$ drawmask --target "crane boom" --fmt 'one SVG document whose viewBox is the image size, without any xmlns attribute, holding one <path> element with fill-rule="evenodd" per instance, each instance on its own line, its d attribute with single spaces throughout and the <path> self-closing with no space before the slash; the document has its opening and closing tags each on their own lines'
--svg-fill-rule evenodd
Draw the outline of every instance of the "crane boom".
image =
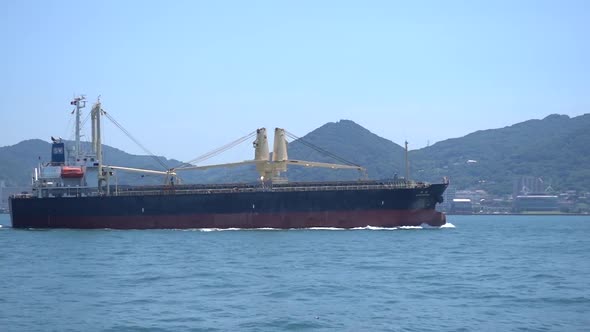
<svg viewBox="0 0 590 332">
<path fill-rule="evenodd" d="M 239 166 L 246 165 L 261 163 L 267 163 L 267 161 L 261 160 L 246 160 L 246 161 L 231 163 L 217 164 L 201 166 L 190 166 L 174 169 L 175 171 L 194 170 L 204 170 L 214 168 L 231 167 L 235 167 Z"/>
<path fill-rule="evenodd" d="M 322 168 L 341 169 L 354 169 L 360 171 L 366 171 L 366 169 L 360 166 L 356 166 L 339 164 L 325 163 L 321 162 L 317 162 L 298 160 L 285 160 L 286 163 L 293 165 L 297 165 L 307 167 L 318 167 Z"/>
<path fill-rule="evenodd" d="M 110 166 L 104 165 L 103 168 L 107 168 L 131 172 L 142 173 L 150 174 L 165 175 L 175 175 L 175 172 L 171 171 L 160 171 L 143 169 L 127 167 L 117 166 Z"/>
</svg>

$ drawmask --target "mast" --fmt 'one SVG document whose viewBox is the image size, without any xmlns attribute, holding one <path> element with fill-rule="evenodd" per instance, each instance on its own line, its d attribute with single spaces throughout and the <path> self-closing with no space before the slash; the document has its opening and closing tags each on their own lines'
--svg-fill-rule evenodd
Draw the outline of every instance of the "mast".
<svg viewBox="0 0 590 332">
<path fill-rule="evenodd" d="M 408 143 L 406 139 L 405 144 L 405 164 L 406 172 L 405 176 L 406 180 L 409 180 L 409 167 L 408 150 Z"/>
<path fill-rule="evenodd" d="M 95 152 L 98 163 L 98 186 L 99 192 L 102 192 L 102 188 L 103 184 L 107 184 L 107 195 L 109 192 L 107 175 L 103 168 L 102 152 L 101 131 L 101 116 L 102 112 L 100 99 L 94 105 L 91 112 L 92 126 L 93 131 L 92 136 L 93 140 L 92 145 Z"/>
<path fill-rule="evenodd" d="M 95 156 L 97 151 L 96 144 L 96 118 L 95 120 L 96 115 L 94 111 L 94 105 L 92 110 L 90 114 L 91 120 L 91 146 L 92 152 Z"/>
<path fill-rule="evenodd" d="M 80 150 L 81 122 L 81 109 L 86 106 L 85 95 L 80 95 L 82 96 L 76 97 L 72 100 L 70 104 L 76 107 L 74 111 L 76 116 L 75 141 L 75 154 L 76 160 L 80 158 L 81 154 Z"/>
</svg>

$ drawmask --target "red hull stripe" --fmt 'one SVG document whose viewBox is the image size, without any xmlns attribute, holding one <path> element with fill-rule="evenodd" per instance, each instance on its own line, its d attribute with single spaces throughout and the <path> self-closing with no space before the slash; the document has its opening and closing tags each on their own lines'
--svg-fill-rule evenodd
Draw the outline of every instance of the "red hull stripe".
<svg viewBox="0 0 590 332">
<path fill-rule="evenodd" d="M 299 228 L 322 227 L 351 228 L 368 226 L 383 227 L 418 226 L 428 224 L 432 226 L 440 226 L 446 223 L 445 214 L 432 210 L 373 210 L 369 211 L 335 211 L 311 212 L 259 213 L 218 214 L 164 215 L 109 216 L 105 217 L 81 216 L 48 216 L 44 218 L 13 218 L 13 228 L 68 228 L 91 229 L 103 228 L 122 229 L 179 229 L 202 228 L 277 228 L 284 229 Z"/>
</svg>

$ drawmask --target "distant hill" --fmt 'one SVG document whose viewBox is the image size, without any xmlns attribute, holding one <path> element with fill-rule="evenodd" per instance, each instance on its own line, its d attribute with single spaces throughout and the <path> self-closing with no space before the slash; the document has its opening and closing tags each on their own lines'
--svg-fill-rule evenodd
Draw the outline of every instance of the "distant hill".
<svg viewBox="0 0 590 332">
<path fill-rule="evenodd" d="M 532 176 L 541 178 L 555 189 L 567 189 L 590 190 L 590 113 L 572 118 L 565 115 L 551 115 L 541 120 L 530 120 L 503 128 L 479 131 L 460 138 L 446 140 L 411 153 L 413 174 L 423 174 L 427 180 L 437 179 L 444 175 L 449 176 L 458 188 L 482 188 L 494 193 L 510 193 L 514 179 L 523 176 Z"/>
<path fill-rule="evenodd" d="M 39 163 L 39 156 L 43 160 L 48 160 L 50 152 L 50 144 L 39 139 L 32 139 L 23 141 L 15 145 L 10 146 L 0 147 L 0 180 L 5 180 L 5 186 L 23 186 L 30 185 L 30 181 L 33 168 Z"/>
<path fill-rule="evenodd" d="M 404 149 L 396 143 L 378 136 L 361 126 L 350 120 L 342 120 L 337 122 L 330 122 L 303 136 L 301 140 L 312 144 L 335 155 L 353 163 L 367 168 L 369 178 L 391 178 L 397 173 L 401 176 L 404 172 Z M 295 166 L 289 166 L 289 179 L 302 180 L 334 180 L 342 178 L 351 179 L 357 179 L 359 176 L 358 172 L 349 170 L 341 170 L 337 171 L 322 169 L 302 169 Z M 296 139 L 288 145 L 289 158 L 295 159 L 333 163 L 339 163 L 339 161 L 310 148 Z"/>
<path fill-rule="evenodd" d="M 541 177 L 555 189 L 573 189 L 590 190 L 590 119 L 590 114 L 571 118 L 561 115 L 553 115 L 541 120 L 531 120 L 503 128 L 478 131 L 463 137 L 446 140 L 422 149 L 410 151 L 411 178 L 436 182 L 448 175 L 457 188 L 481 188 L 497 194 L 511 193 L 514 179 L 522 175 Z M 350 120 L 328 123 L 289 144 L 289 158 L 295 159 L 338 163 L 333 159 L 307 146 L 311 144 L 351 162 L 366 167 L 370 178 L 391 178 L 396 173 L 401 176 L 405 173 L 403 148 L 399 145 L 376 135 Z M 0 148 L 0 180 L 5 179 L 7 186 L 20 186 L 29 184 L 31 171 L 36 164 L 38 155 L 45 161 L 49 160 L 50 143 L 39 140 L 28 140 L 15 145 Z M 205 171 L 181 173 L 181 177 L 188 183 L 253 182 L 258 177 L 253 165 L 228 169 L 213 169 Z M 347 170 L 304 169 L 289 165 L 288 178 L 292 181 L 316 180 L 355 179 L 359 177 L 358 172 Z M 105 163 L 124 166 L 153 169 L 163 169 L 151 156 L 131 155 L 112 147 L 104 146 Z M 162 178 L 133 174 L 119 174 L 119 183 L 148 184 L 160 183 Z M 178 165 L 180 161 L 158 157 L 171 167 Z"/>
</svg>

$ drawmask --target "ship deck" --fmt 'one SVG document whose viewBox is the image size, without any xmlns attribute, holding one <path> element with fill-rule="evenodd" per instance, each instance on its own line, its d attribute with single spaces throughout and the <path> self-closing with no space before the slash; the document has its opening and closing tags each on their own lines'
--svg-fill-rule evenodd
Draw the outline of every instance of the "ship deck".
<svg viewBox="0 0 590 332">
<path fill-rule="evenodd" d="M 414 189 L 427 188 L 432 185 L 428 183 L 409 181 L 391 181 L 383 180 L 381 181 L 360 181 L 338 182 L 293 182 L 285 184 L 276 184 L 270 185 L 259 183 L 202 184 L 176 185 L 140 186 L 130 186 L 126 185 L 112 186 L 110 195 L 115 196 L 137 196 L 160 195 L 220 194 L 231 193 L 266 192 L 283 192 L 306 191 L 343 191 L 347 190 Z M 54 187 L 52 188 L 43 188 L 44 192 L 49 195 L 42 195 L 45 197 L 51 196 L 60 197 L 101 196 L 96 188 L 86 187 Z M 34 198 L 35 195 L 27 194 L 25 195 L 16 195 L 20 198 Z"/>
<path fill-rule="evenodd" d="M 258 184 L 252 185 L 235 185 L 207 186 L 201 187 L 200 185 L 194 186 L 166 186 L 154 188 L 139 187 L 135 187 L 128 190 L 118 190 L 116 195 L 122 196 L 133 195 L 159 195 L 163 193 L 178 194 L 214 194 L 244 192 L 282 192 L 305 191 L 330 191 L 353 190 L 397 189 L 405 189 L 426 188 L 431 185 L 424 183 L 405 183 L 401 182 L 391 183 L 378 182 L 344 183 L 329 182 L 323 183 L 294 183 L 283 185 L 277 185 L 267 186 Z"/>
</svg>

